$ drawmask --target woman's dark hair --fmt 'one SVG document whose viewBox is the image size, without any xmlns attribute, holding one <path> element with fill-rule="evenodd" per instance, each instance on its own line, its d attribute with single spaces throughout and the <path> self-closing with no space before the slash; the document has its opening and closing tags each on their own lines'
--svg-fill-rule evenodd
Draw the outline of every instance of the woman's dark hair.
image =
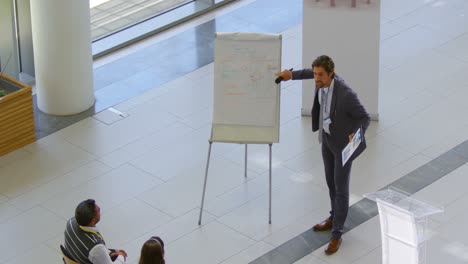
<svg viewBox="0 0 468 264">
<path fill-rule="evenodd" d="M 328 74 L 332 72 L 334 72 L 334 68 L 335 66 L 333 61 L 329 56 L 325 55 L 321 55 L 314 60 L 312 64 L 312 68 L 315 67 L 322 67 Z"/>
<path fill-rule="evenodd" d="M 141 251 L 139 262 L 139 264 L 165 264 L 164 255 L 164 243 L 162 239 L 160 237 L 154 236 L 147 240 L 143 245 Z"/>
<path fill-rule="evenodd" d="M 96 205 L 95 200 L 91 199 L 87 199 L 79 204 L 76 208 L 75 213 L 75 217 L 78 224 L 82 226 L 88 226 L 88 225 L 95 216 L 96 214 Z"/>
</svg>

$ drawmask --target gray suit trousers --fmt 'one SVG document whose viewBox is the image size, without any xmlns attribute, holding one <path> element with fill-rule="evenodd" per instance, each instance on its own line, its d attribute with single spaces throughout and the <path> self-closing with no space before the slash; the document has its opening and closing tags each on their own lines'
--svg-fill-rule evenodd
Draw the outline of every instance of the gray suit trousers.
<svg viewBox="0 0 468 264">
<path fill-rule="evenodd" d="M 323 131 L 322 146 L 322 155 L 325 171 L 326 181 L 329 191 L 331 206 L 330 216 L 333 222 L 332 237 L 339 239 L 343 233 L 344 225 L 348 213 L 349 203 L 349 191 L 350 173 L 352 165 L 352 161 L 350 160 L 343 166 L 341 166 L 341 155 L 335 155 L 331 150 L 329 143 L 329 135 Z"/>
</svg>

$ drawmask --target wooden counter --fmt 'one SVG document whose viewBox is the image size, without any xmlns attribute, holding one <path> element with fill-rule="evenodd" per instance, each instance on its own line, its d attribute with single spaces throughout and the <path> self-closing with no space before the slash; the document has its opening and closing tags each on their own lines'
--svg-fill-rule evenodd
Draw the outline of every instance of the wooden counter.
<svg viewBox="0 0 468 264">
<path fill-rule="evenodd" d="M 33 142 L 36 140 L 35 132 L 33 106 L 32 93 L 32 88 L 29 86 L 3 74 L 0 78 L 0 89 L 4 90 L 8 93 L 0 98 L 0 156 L 4 155 L 10 152 Z"/>
</svg>

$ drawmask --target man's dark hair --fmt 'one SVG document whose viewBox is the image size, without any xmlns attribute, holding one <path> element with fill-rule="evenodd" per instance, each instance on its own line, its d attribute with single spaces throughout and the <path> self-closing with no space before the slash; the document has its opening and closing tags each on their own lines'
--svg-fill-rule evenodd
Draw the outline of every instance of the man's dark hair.
<svg viewBox="0 0 468 264">
<path fill-rule="evenodd" d="M 334 72 L 334 63 L 332 59 L 329 56 L 325 55 L 321 55 L 314 60 L 312 64 L 312 68 L 315 67 L 322 67 L 328 73 Z"/>
<path fill-rule="evenodd" d="M 75 213 L 75 217 L 78 224 L 82 226 L 88 226 L 92 219 L 95 217 L 96 213 L 96 205 L 95 200 L 91 199 L 87 199 L 79 204 L 76 208 Z"/>
</svg>

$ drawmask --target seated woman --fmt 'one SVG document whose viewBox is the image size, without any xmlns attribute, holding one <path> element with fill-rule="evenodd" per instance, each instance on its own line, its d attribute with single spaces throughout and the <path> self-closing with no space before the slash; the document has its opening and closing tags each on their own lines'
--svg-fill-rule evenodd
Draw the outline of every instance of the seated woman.
<svg viewBox="0 0 468 264">
<path fill-rule="evenodd" d="M 162 239 L 160 237 L 154 236 L 149 239 L 143 244 L 139 261 L 139 264 L 165 264 L 164 255 L 164 243 Z"/>
</svg>

